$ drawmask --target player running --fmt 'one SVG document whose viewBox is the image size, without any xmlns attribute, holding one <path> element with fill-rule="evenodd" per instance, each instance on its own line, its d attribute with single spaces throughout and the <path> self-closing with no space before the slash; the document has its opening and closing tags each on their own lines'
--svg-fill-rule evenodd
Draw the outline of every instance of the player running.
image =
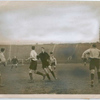
<svg viewBox="0 0 100 100">
<path fill-rule="evenodd" d="M 3 64 L 5 67 L 7 63 L 6 64 L 6 60 L 4 54 L 5 49 L 3 48 L 1 48 L 0 57 L 0 66 Z M 2 84 L 2 79 L 1 70 L 0 73 L 0 87 L 4 86 Z"/>
<path fill-rule="evenodd" d="M 50 52 L 50 64 L 52 68 L 53 66 L 54 70 L 56 69 L 57 61 L 53 54 L 53 52 Z"/>
<path fill-rule="evenodd" d="M 18 64 L 18 60 L 16 56 L 15 55 L 13 59 L 12 57 L 11 63 L 12 63 L 11 69 L 12 71 L 13 67 L 17 68 Z"/>
<path fill-rule="evenodd" d="M 90 57 L 90 68 L 89 68 L 91 72 L 91 87 L 95 86 L 94 85 L 94 78 L 95 70 L 95 66 L 97 69 L 98 81 L 100 84 L 100 69 L 99 65 L 100 55 L 100 50 L 98 49 L 97 48 L 96 44 L 92 44 L 92 47 L 84 52 L 82 55 L 82 59 L 84 59 L 86 54 L 88 54 L 89 52 L 90 56 L 89 59 Z"/>
<path fill-rule="evenodd" d="M 50 65 L 50 57 L 46 51 L 45 53 L 45 48 L 43 47 L 41 47 L 41 52 L 38 56 L 38 60 L 40 57 L 40 59 L 42 63 L 42 67 L 44 70 L 48 79 L 51 80 L 49 73 L 47 69 L 48 67 L 50 71 L 54 78 L 57 79 L 55 76 L 55 75 Z"/>
<path fill-rule="evenodd" d="M 33 71 L 35 72 L 33 73 L 43 76 L 43 79 L 45 79 L 45 75 L 42 73 L 38 71 L 37 70 L 37 54 L 35 50 L 35 46 L 31 46 L 33 47 L 30 49 L 32 49 L 30 53 L 30 57 L 26 60 L 30 60 L 29 72 L 30 82 L 29 80 L 30 83 L 33 82 L 32 70 Z"/>
</svg>

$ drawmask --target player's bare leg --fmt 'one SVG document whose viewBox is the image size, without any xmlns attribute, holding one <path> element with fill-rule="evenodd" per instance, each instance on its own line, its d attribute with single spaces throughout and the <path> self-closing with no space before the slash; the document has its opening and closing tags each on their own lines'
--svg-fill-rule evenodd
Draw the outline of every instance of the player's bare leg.
<svg viewBox="0 0 100 100">
<path fill-rule="evenodd" d="M 86 64 L 88 63 L 84 62 L 84 66 L 88 65 Z"/>
<path fill-rule="evenodd" d="M 54 73 L 51 67 L 52 66 L 48 66 L 49 69 L 54 78 L 57 79 L 57 78 Z"/>
<path fill-rule="evenodd" d="M 34 70 L 34 73 L 39 75 L 43 76 L 43 81 L 45 78 L 45 74 L 42 73 L 36 70 Z"/>
<path fill-rule="evenodd" d="M 51 80 L 51 79 L 48 72 L 47 68 L 44 68 L 44 70 L 48 79 Z"/>
<path fill-rule="evenodd" d="M 54 67 L 54 70 L 56 70 L 56 66 L 52 66 Z"/>
<path fill-rule="evenodd" d="M 91 87 L 95 86 L 94 85 L 94 79 L 95 69 L 92 69 L 91 72 Z"/>
<path fill-rule="evenodd" d="M 33 81 L 32 71 L 33 70 L 29 69 L 29 75 L 30 79 L 29 83 L 32 83 Z"/>
<path fill-rule="evenodd" d="M 16 63 L 15 68 L 17 68 L 17 64 Z"/>
</svg>

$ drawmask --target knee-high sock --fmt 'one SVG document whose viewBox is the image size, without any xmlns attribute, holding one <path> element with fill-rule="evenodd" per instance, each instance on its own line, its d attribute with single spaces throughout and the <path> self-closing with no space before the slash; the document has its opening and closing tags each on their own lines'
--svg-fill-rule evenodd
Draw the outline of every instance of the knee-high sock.
<svg viewBox="0 0 100 100">
<path fill-rule="evenodd" d="M 49 80 L 51 80 L 51 79 L 48 73 L 46 75 Z"/>
<path fill-rule="evenodd" d="M 100 72 L 97 72 L 98 78 L 99 81 L 100 79 Z"/>
<path fill-rule="evenodd" d="M 44 74 L 38 71 L 35 73 L 42 76 L 44 76 Z"/>
<path fill-rule="evenodd" d="M 33 80 L 32 73 L 29 73 L 30 79 L 31 80 Z"/>
<path fill-rule="evenodd" d="M 50 71 L 54 78 L 55 78 L 55 76 L 54 72 L 50 70 Z"/>
<path fill-rule="evenodd" d="M 94 80 L 94 74 L 91 73 L 91 81 Z"/>
</svg>

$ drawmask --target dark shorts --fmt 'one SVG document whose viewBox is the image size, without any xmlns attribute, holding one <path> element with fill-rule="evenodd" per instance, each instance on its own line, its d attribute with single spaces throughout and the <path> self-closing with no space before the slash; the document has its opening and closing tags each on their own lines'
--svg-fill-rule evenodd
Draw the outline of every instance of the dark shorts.
<svg viewBox="0 0 100 100">
<path fill-rule="evenodd" d="M 1 62 L 0 65 L 6 66 L 6 62 Z"/>
<path fill-rule="evenodd" d="M 91 58 L 90 61 L 90 69 L 89 67 L 90 70 L 95 69 L 96 66 L 97 70 L 99 70 L 99 66 L 100 60 L 95 58 Z"/>
<path fill-rule="evenodd" d="M 52 61 L 51 66 L 55 66 L 55 62 L 53 62 Z"/>
<path fill-rule="evenodd" d="M 48 67 L 49 66 L 49 62 L 48 62 L 43 63 L 42 61 L 42 67 L 43 69 Z"/>
<path fill-rule="evenodd" d="M 33 70 L 37 70 L 37 61 L 35 61 L 31 60 L 29 68 Z"/>
<path fill-rule="evenodd" d="M 85 58 L 84 57 L 83 62 L 87 62 L 87 58 Z"/>
</svg>

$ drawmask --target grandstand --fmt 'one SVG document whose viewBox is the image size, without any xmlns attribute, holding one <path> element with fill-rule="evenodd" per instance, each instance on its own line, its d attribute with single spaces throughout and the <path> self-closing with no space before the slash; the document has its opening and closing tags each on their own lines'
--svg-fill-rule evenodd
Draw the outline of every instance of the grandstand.
<svg viewBox="0 0 100 100">
<path fill-rule="evenodd" d="M 84 50 L 88 49 L 90 47 L 91 43 L 82 43 L 66 44 L 68 43 L 64 44 L 55 44 L 51 43 L 53 44 L 34 44 L 36 45 L 36 49 L 37 53 L 40 53 L 41 52 L 41 48 L 42 46 L 45 47 L 46 51 L 49 53 L 50 51 L 54 51 L 54 54 L 57 59 L 58 63 L 65 63 L 72 62 L 70 63 L 75 62 L 81 62 L 81 56 Z M 26 59 L 30 56 L 29 55 L 31 48 L 32 45 L 0 45 L 0 49 L 2 47 L 6 48 L 6 52 L 5 53 L 6 59 L 10 60 L 13 56 L 17 56 L 18 60 L 19 58 L 20 63 L 24 64 L 25 63 L 29 63 L 24 60 Z M 97 43 L 98 47 L 100 47 L 99 45 L 100 45 L 99 43 Z"/>
</svg>

